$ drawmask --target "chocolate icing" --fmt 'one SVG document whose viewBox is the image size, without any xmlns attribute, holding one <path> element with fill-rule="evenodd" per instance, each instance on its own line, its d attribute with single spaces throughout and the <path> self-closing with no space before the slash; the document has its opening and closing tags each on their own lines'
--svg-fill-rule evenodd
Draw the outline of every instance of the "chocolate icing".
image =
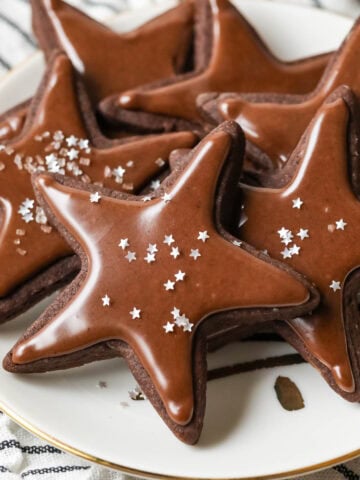
<svg viewBox="0 0 360 480">
<path fill-rule="evenodd" d="M 52 53 L 54 48 L 62 49 L 67 53 L 77 71 L 82 75 L 91 98 L 96 103 L 105 96 L 173 75 L 184 67 L 191 44 L 193 32 L 193 5 L 191 1 L 187 1 L 134 30 L 127 33 L 119 34 L 102 25 L 61 0 L 32 0 L 33 10 L 33 25 L 40 43 L 46 54 Z"/>
<path fill-rule="evenodd" d="M 0 296 L 3 297 L 25 281 L 59 259 L 72 253 L 71 249 L 47 223 L 46 217 L 35 201 L 29 174 L 41 170 L 62 173 L 73 176 L 85 182 L 96 182 L 100 185 L 127 191 L 137 191 L 164 168 L 165 162 L 171 150 L 181 147 L 192 147 L 196 138 L 189 132 L 174 136 L 154 136 L 106 148 L 98 148 L 87 140 L 88 133 L 78 99 L 73 71 L 71 63 L 63 53 L 51 60 L 47 81 L 34 100 L 27 124 L 21 138 L 0 148 L 0 199 L 2 210 L 0 237 Z"/>
<path fill-rule="evenodd" d="M 29 105 L 29 100 L 23 103 L 18 105 L 12 109 L 8 111 L 0 117 L 0 143 L 6 142 L 11 139 L 12 139 L 20 134 L 25 124 L 27 114 Z"/>
<path fill-rule="evenodd" d="M 210 91 L 225 92 L 223 91 L 250 92 L 262 91 L 271 92 L 306 93 L 312 90 L 317 84 L 330 57 L 326 55 L 291 63 L 281 62 L 272 55 L 253 29 L 235 7 L 227 0 L 200 0 L 199 4 L 206 2 L 212 19 L 212 55 L 207 67 L 203 72 L 190 78 L 183 78 L 157 89 L 136 90 L 123 93 L 117 100 L 118 106 L 127 109 L 138 110 L 185 119 L 194 122 L 199 122 L 201 118 L 196 106 L 196 98 L 199 94 Z"/>
<path fill-rule="evenodd" d="M 110 339 L 124 340 L 130 346 L 150 376 L 171 419 L 181 425 L 187 424 L 194 413 L 193 392 L 194 380 L 192 354 L 195 335 L 201 323 L 211 324 L 212 314 L 235 309 L 300 305 L 307 302 L 309 294 L 304 284 L 290 274 L 233 243 L 235 239 L 219 229 L 214 220 L 214 200 L 221 171 L 232 146 L 231 135 L 221 128 L 208 136 L 194 151 L 190 161 L 174 182 L 171 177 L 156 199 L 145 202 L 140 198 L 122 198 L 119 194 L 113 197 L 103 195 L 98 203 L 91 204 L 89 190 L 76 188 L 65 181 L 60 182 L 48 175 L 38 175 L 35 184 L 49 210 L 55 214 L 61 233 L 68 233 L 78 247 L 83 263 L 82 284 L 66 298 L 58 312 L 34 334 L 26 337 L 15 346 L 12 352 L 12 362 L 20 365 L 75 352 Z M 181 271 L 185 274 L 182 279 L 176 277 Z M 175 248 L 179 248 L 179 257 L 173 253 Z M 138 309 L 134 319 L 132 312 Z"/>
<path fill-rule="evenodd" d="M 302 341 L 310 353 L 329 369 L 339 388 L 346 392 L 353 392 L 355 387 L 344 328 L 344 317 L 348 314 L 345 306 L 346 279 L 358 265 L 358 227 L 360 219 L 360 204 L 352 189 L 349 171 L 348 145 L 349 111 L 345 99 L 337 95 L 322 106 L 290 161 L 298 162 L 295 174 L 285 187 L 278 189 L 257 188 L 243 185 L 244 214 L 247 219 L 240 229 L 241 237 L 258 248 L 266 248 L 272 257 L 283 260 L 312 280 L 320 290 L 322 298 L 321 306 L 316 309 L 310 317 L 292 319 L 288 324 Z M 300 229 L 306 230 L 302 236 Z"/>
<path fill-rule="evenodd" d="M 135 87 L 140 84 L 169 76 L 183 69 L 186 63 L 191 44 L 193 25 L 193 6 L 190 1 L 186 2 L 131 32 L 126 34 L 120 34 L 112 31 L 64 2 L 57 0 L 33 0 L 33 24 L 40 43 L 48 58 L 58 48 L 66 52 L 84 78 L 89 92 L 95 102 L 112 93 Z M 26 119 L 28 102 L 25 103 L 5 113 L 0 119 L 0 143 L 9 140 L 20 134 Z M 151 61 L 147 62 L 148 57 Z"/>
<path fill-rule="evenodd" d="M 310 121 L 327 96 L 338 87 L 345 84 L 351 87 L 357 95 L 360 90 L 360 71 L 358 59 L 358 54 L 360 46 L 360 21 L 357 21 L 340 49 L 326 70 L 318 88 L 309 96 L 283 96 L 276 97 L 269 95 L 252 96 L 230 95 L 221 96 L 218 102 L 219 121 L 234 119 L 242 126 L 248 140 L 258 147 L 270 157 L 276 166 L 284 166 Z"/>
</svg>

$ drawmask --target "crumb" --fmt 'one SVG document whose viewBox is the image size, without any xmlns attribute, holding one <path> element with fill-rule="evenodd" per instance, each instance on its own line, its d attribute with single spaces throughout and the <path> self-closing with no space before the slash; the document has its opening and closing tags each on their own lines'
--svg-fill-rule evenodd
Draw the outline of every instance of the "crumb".
<svg viewBox="0 0 360 480">
<path fill-rule="evenodd" d="M 291 411 L 303 409 L 305 405 L 303 398 L 300 391 L 296 385 L 292 380 L 287 377 L 278 376 L 274 386 L 277 397 L 281 405 L 285 410 Z"/>
</svg>

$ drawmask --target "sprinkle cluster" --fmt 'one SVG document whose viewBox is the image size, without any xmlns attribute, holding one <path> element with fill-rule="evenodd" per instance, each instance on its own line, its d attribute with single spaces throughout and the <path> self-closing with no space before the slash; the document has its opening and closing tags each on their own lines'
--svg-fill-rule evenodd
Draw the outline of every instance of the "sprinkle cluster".
<svg viewBox="0 0 360 480">
<path fill-rule="evenodd" d="M 141 253 L 133 248 L 131 240 L 127 237 L 120 238 L 118 245 L 125 261 L 130 264 L 138 262 L 144 262 L 150 266 L 156 264 L 158 254 L 160 250 L 165 248 L 169 258 L 176 262 L 179 257 L 189 256 L 195 263 L 202 255 L 200 249 L 195 245 L 187 251 L 183 250 L 178 246 L 173 233 L 165 233 L 160 243 L 148 243 L 145 253 Z M 180 329 L 184 332 L 192 332 L 194 324 L 190 320 L 178 307 L 174 307 L 170 314 L 172 318 L 166 321 L 163 325 L 163 329 L 166 334 L 173 333 L 176 329 Z M 167 294 L 176 294 L 177 285 L 190 279 L 187 273 L 180 269 L 176 269 L 175 273 L 162 281 L 162 286 L 158 286 Z M 140 321 L 147 312 L 137 305 L 131 307 L 129 314 L 132 320 Z M 194 237 L 194 242 L 200 242 L 204 244 L 209 241 L 210 237 L 207 230 L 200 230 Z M 107 293 L 101 299 L 103 307 L 111 307 L 112 301 Z M 91 193 L 90 199 L 91 203 L 98 203 L 101 197 Z M 161 199 L 166 203 L 169 201 L 170 195 L 165 193 Z M 153 187 L 158 189 L 158 184 L 154 183 Z"/>
<path fill-rule="evenodd" d="M 187 318 L 185 314 L 181 313 L 180 309 L 174 306 L 173 310 L 169 313 L 173 316 L 173 321 L 168 321 L 163 327 L 166 333 L 170 333 L 174 332 L 175 327 L 182 328 L 184 332 L 191 332 L 194 325 L 190 321 L 188 317 Z"/>
<path fill-rule="evenodd" d="M 277 232 L 281 242 L 284 246 L 283 250 L 280 253 L 283 259 L 291 259 L 295 255 L 299 255 L 301 251 L 301 247 L 295 243 L 297 237 L 299 241 L 303 241 L 306 239 L 310 238 L 309 229 L 301 228 L 294 234 L 291 230 L 283 226 Z M 330 234 L 337 230 L 344 231 L 347 225 L 343 218 L 342 218 L 329 225 L 328 224 L 327 229 Z M 328 287 L 334 292 L 341 290 L 341 281 L 333 279 Z M 292 200 L 292 208 L 301 209 L 304 203 L 299 197 Z"/>
</svg>

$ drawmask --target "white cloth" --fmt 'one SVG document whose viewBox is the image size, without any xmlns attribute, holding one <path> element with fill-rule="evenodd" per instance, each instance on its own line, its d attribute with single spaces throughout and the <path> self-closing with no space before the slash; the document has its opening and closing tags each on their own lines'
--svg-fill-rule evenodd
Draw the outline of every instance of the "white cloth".
<svg viewBox="0 0 360 480">
<path fill-rule="evenodd" d="M 124 480 L 128 476 L 87 462 L 63 452 L 52 446 L 48 445 L 17 425 L 4 415 L 0 413 L 0 480 L 40 479 L 50 480 Z M 30 22 L 30 12 L 28 0 L 0 0 L 0 76 L 30 55 L 36 48 L 36 44 L 32 36 Z M 101 20 L 112 14 L 131 8 L 141 8 L 150 4 L 160 4 L 162 0 L 68 0 L 74 5 L 83 9 L 91 15 Z M 307 477 L 308 480 L 360 480 L 360 459 Z M 320 8 L 329 8 L 355 17 L 360 14 L 360 0 L 286 0 L 290 2 L 310 5 Z"/>
</svg>

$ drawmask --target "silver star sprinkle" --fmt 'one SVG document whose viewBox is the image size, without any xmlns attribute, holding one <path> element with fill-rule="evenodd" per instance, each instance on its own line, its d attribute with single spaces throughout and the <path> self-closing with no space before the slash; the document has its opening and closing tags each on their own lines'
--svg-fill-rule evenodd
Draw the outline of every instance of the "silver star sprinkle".
<svg viewBox="0 0 360 480">
<path fill-rule="evenodd" d="M 68 147 L 73 147 L 77 145 L 78 141 L 78 140 L 74 135 L 70 135 L 72 136 L 66 138 L 66 142 Z"/>
<path fill-rule="evenodd" d="M 56 142 L 62 142 L 64 139 L 65 138 L 63 132 L 61 131 L 56 131 L 53 136 L 53 140 Z"/>
<path fill-rule="evenodd" d="M 166 235 L 165 234 L 163 243 L 168 245 L 169 246 L 176 241 L 174 240 L 173 235 Z"/>
<path fill-rule="evenodd" d="M 298 245 L 294 244 L 290 249 L 291 256 L 292 255 L 299 255 L 299 253 L 301 249 Z"/>
<path fill-rule="evenodd" d="M 147 254 L 144 258 L 145 261 L 149 264 L 153 262 L 155 262 L 155 254 L 151 253 L 147 253 Z"/>
<path fill-rule="evenodd" d="M 189 322 L 188 318 L 186 323 L 183 327 L 183 331 L 186 332 L 191 332 L 193 327 L 193 324 Z"/>
<path fill-rule="evenodd" d="M 176 307 L 175 306 L 171 312 L 170 312 L 174 319 L 178 318 L 180 315 L 180 310 Z"/>
<path fill-rule="evenodd" d="M 126 171 L 122 166 L 118 166 L 117 168 L 113 169 L 113 173 L 115 177 L 120 177 L 121 179 L 124 175 Z"/>
<path fill-rule="evenodd" d="M 204 243 L 210 238 L 207 231 L 200 231 L 198 235 L 197 239 L 202 241 Z"/>
<path fill-rule="evenodd" d="M 282 237 L 281 243 L 284 243 L 286 246 L 292 242 L 293 236 L 292 232 L 288 230 L 286 234 Z"/>
<path fill-rule="evenodd" d="M 36 212 L 35 219 L 36 223 L 40 224 L 41 225 L 45 225 L 47 222 L 47 218 L 44 211 L 42 207 L 37 206 L 36 208 Z"/>
<path fill-rule="evenodd" d="M 170 280 L 168 280 L 164 285 L 166 291 L 174 290 L 175 286 L 175 282 L 174 282 Z"/>
<path fill-rule="evenodd" d="M 171 195 L 167 193 L 163 193 L 165 194 L 160 198 L 165 202 L 163 203 L 169 203 L 172 199 Z"/>
<path fill-rule="evenodd" d="M 299 197 L 293 200 L 292 199 L 293 206 L 292 204 L 292 208 L 300 209 L 302 206 L 304 202 L 299 198 L 301 197 Z"/>
<path fill-rule="evenodd" d="M 201 254 L 199 250 L 200 249 L 191 249 L 191 252 L 189 256 L 193 258 L 194 260 L 198 260 L 196 259 L 201 256 Z"/>
<path fill-rule="evenodd" d="M 89 140 L 87 139 L 81 139 L 78 141 L 78 145 L 81 150 L 85 150 L 89 149 Z"/>
<path fill-rule="evenodd" d="M 336 230 L 344 230 L 347 224 L 343 219 L 341 219 L 335 222 L 336 224 Z"/>
<path fill-rule="evenodd" d="M 110 306 L 110 298 L 107 294 L 103 297 L 102 298 L 102 304 L 105 308 L 105 306 Z"/>
<path fill-rule="evenodd" d="M 125 257 L 128 261 L 130 264 L 131 262 L 136 260 L 136 253 L 134 252 L 128 251 L 127 255 Z"/>
<path fill-rule="evenodd" d="M 299 231 L 296 235 L 302 240 L 306 239 L 304 238 L 309 238 L 309 236 L 308 229 L 299 228 L 301 229 Z"/>
<path fill-rule="evenodd" d="M 291 251 L 287 248 L 286 248 L 281 252 L 281 256 L 282 255 L 284 259 L 289 258 L 293 257 L 292 256 L 292 255 Z"/>
<path fill-rule="evenodd" d="M 180 254 L 179 248 L 177 247 L 172 247 L 170 254 L 175 260 Z"/>
<path fill-rule="evenodd" d="M 141 314 L 141 310 L 137 308 L 134 306 L 132 310 L 129 312 L 133 320 L 134 319 L 140 319 Z"/>
<path fill-rule="evenodd" d="M 75 160 L 77 159 L 79 155 L 79 151 L 73 148 L 67 152 L 67 155 L 71 161 Z"/>
<path fill-rule="evenodd" d="M 237 240 L 235 240 L 231 243 L 234 243 L 232 244 L 238 247 L 240 247 L 242 244 L 242 242 Z"/>
<path fill-rule="evenodd" d="M 153 190 L 155 190 L 159 188 L 161 183 L 160 180 L 153 180 L 150 184 L 150 188 Z"/>
<path fill-rule="evenodd" d="M 341 290 L 341 282 L 339 281 L 332 280 L 331 284 L 329 285 L 330 289 L 332 289 L 335 293 L 337 290 Z"/>
<path fill-rule="evenodd" d="M 99 203 L 99 202 L 101 198 L 100 194 L 98 193 L 100 192 L 94 192 L 96 193 L 91 193 L 90 196 L 90 202 L 93 203 Z"/>
<path fill-rule="evenodd" d="M 176 282 L 181 281 L 183 281 L 186 275 L 184 271 L 183 273 L 180 269 L 174 276 L 175 276 Z"/>
<path fill-rule="evenodd" d="M 157 245 L 158 244 L 151 244 L 149 243 L 147 250 L 149 253 L 153 254 L 157 252 L 158 252 Z"/>
<path fill-rule="evenodd" d="M 118 246 L 124 250 L 128 247 L 130 246 L 128 239 L 129 238 L 123 238 L 125 239 L 121 239 Z"/>
<path fill-rule="evenodd" d="M 172 324 L 172 323 L 168 321 L 164 326 L 163 324 L 163 327 L 166 333 L 170 333 L 174 331 L 174 324 Z"/>
<path fill-rule="evenodd" d="M 175 320 L 175 324 L 179 327 L 183 327 L 187 325 L 189 323 L 189 319 L 183 314 L 179 315 L 178 315 Z"/>
<path fill-rule="evenodd" d="M 287 235 L 289 231 L 289 230 L 284 227 L 282 227 L 277 233 L 279 234 L 280 238 L 285 238 Z"/>
<path fill-rule="evenodd" d="M 28 198 L 26 198 L 24 202 L 23 201 L 22 206 L 26 209 L 30 209 L 34 207 L 34 205 L 35 201 Z"/>
<path fill-rule="evenodd" d="M 24 223 L 29 223 L 33 221 L 34 219 L 33 213 L 30 212 L 23 215 L 23 220 L 26 222 Z"/>
</svg>

